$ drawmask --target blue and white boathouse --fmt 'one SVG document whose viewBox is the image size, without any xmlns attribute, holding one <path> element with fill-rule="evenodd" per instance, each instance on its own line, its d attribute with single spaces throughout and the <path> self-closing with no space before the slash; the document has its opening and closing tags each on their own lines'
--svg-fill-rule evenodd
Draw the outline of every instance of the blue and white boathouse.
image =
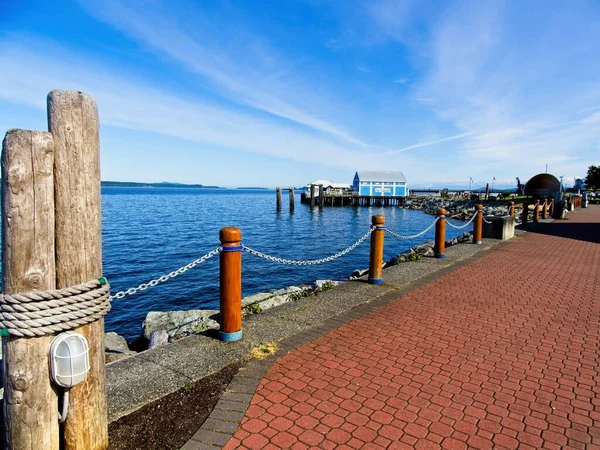
<svg viewBox="0 0 600 450">
<path fill-rule="evenodd" d="M 396 171 L 357 171 L 353 181 L 353 192 L 357 193 L 360 197 L 407 197 L 409 193 L 407 186 L 407 182 L 402 172 Z"/>
</svg>

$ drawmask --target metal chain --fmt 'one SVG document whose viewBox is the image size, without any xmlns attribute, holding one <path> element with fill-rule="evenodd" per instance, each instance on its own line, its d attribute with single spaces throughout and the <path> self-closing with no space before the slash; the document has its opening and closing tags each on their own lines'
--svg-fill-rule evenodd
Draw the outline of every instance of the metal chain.
<svg viewBox="0 0 600 450">
<path fill-rule="evenodd" d="M 386 228 L 385 231 L 389 234 L 396 238 L 404 240 L 413 239 L 421 236 L 428 232 L 435 224 L 435 223 L 441 218 L 437 217 L 436 218 L 430 226 L 429 226 L 424 230 L 414 235 L 407 236 L 403 236 L 395 233 Z"/>
<path fill-rule="evenodd" d="M 487 224 L 491 224 L 492 222 L 493 221 L 488 221 L 482 213 L 482 215 L 483 221 L 487 223 Z"/>
<path fill-rule="evenodd" d="M 451 227 L 455 229 L 461 229 L 465 228 L 474 220 L 478 213 L 476 212 L 466 224 L 459 226 L 454 225 L 448 221 L 446 221 L 446 224 Z"/>
<path fill-rule="evenodd" d="M 331 256 L 315 260 L 291 260 L 270 256 L 243 245 L 243 250 L 257 257 L 273 262 L 281 264 L 302 266 L 309 265 L 316 265 L 332 261 L 345 255 L 356 248 L 370 236 L 374 229 L 370 229 L 366 234 L 353 244 L 347 248 Z"/>
<path fill-rule="evenodd" d="M 155 286 L 168 280 L 184 273 L 209 259 L 217 255 L 221 251 L 221 247 L 217 247 L 217 248 L 188 264 L 178 269 L 158 278 L 142 284 L 137 287 L 128 289 L 117 293 L 115 295 L 111 295 L 111 300 L 116 299 L 120 299 L 128 295 L 132 295 L 140 291 L 142 291 Z"/>
</svg>

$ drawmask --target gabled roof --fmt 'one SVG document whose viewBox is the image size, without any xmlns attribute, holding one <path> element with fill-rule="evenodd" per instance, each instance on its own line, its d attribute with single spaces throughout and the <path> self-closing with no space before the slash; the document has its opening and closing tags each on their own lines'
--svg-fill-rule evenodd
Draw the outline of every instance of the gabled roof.
<svg viewBox="0 0 600 450">
<path fill-rule="evenodd" d="M 406 179 L 402 172 L 396 171 L 357 171 L 358 176 L 361 181 L 375 181 L 382 182 L 380 181 L 395 182 L 402 182 L 406 183 Z"/>
<path fill-rule="evenodd" d="M 343 189 L 351 189 L 351 185 L 346 183 L 341 183 L 331 182 L 327 180 L 318 180 L 308 184 L 307 187 L 311 184 L 317 185 L 321 185 L 322 184 L 324 188 Z"/>
</svg>

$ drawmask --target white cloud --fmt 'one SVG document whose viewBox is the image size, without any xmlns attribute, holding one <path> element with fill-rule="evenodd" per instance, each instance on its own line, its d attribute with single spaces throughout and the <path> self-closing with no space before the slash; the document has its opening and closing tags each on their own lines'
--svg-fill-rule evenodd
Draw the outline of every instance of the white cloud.
<svg viewBox="0 0 600 450">
<path fill-rule="evenodd" d="M 119 0 L 108 0 L 101 2 L 80 0 L 81 4 L 95 17 L 109 24 L 141 45 L 169 58 L 191 71 L 201 75 L 214 83 L 215 91 L 219 91 L 232 101 L 287 119 L 333 136 L 348 143 L 367 147 L 368 144 L 342 127 L 323 118 L 326 111 L 331 110 L 331 102 L 327 98 L 326 92 L 300 80 L 298 63 L 283 56 L 264 39 L 242 29 L 244 25 L 238 22 L 230 24 L 222 17 L 223 23 L 212 23 L 191 5 L 186 5 L 185 14 L 175 15 L 172 5 L 157 0 L 140 8 Z"/>
</svg>

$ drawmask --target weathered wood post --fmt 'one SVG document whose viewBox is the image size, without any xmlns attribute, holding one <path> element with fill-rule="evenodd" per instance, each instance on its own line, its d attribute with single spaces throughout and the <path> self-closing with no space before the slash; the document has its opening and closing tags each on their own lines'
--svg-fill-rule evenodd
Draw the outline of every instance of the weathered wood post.
<svg viewBox="0 0 600 450">
<path fill-rule="evenodd" d="M 277 211 L 280 211 L 282 206 L 282 199 L 281 188 L 277 187 L 276 190 L 276 207 Z"/>
<path fill-rule="evenodd" d="M 539 198 L 534 205 L 533 218 L 533 223 L 535 223 L 539 222 L 539 213 L 540 205 Z"/>
<path fill-rule="evenodd" d="M 219 339 L 223 341 L 230 342 L 236 341 L 242 339 L 242 318 L 241 314 L 242 304 L 242 257 L 241 232 L 239 228 L 233 227 L 226 227 L 220 230 L 220 238 L 222 250 L 220 253 L 220 305 L 219 320 L 220 326 L 219 335 Z"/>
<path fill-rule="evenodd" d="M 294 189 L 295 188 L 291 187 L 289 189 L 289 208 L 290 212 L 294 211 L 295 206 L 294 201 Z"/>
<path fill-rule="evenodd" d="M 508 201 L 508 215 L 512 217 L 516 216 L 515 215 L 515 209 L 514 205 L 515 205 L 514 201 L 510 201 L 509 203 Z"/>
<path fill-rule="evenodd" d="M 315 202 L 315 185 L 311 183 L 310 188 L 311 199 L 310 204 L 311 208 L 314 208 L 316 203 Z"/>
<path fill-rule="evenodd" d="M 438 219 L 435 226 L 435 240 L 434 251 L 435 257 L 440 258 L 445 258 L 445 246 L 446 224 L 446 210 L 443 208 L 438 208 L 436 214 Z"/>
<path fill-rule="evenodd" d="M 371 284 L 382 284 L 382 274 L 383 258 L 384 240 L 385 228 L 384 230 L 385 220 L 383 215 L 374 215 L 372 218 L 372 224 L 373 230 L 371 234 L 370 249 L 370 261 L 368 282 Z"/>
<path fill-rule="evenodd" d="M 483 205 L 479 204 L 475 206 L 476 210 L 476 216 L 473 223 L 473 244 L 481 244 L 482 242 L 483 215 Z"/>
<path fill-rule="evenodd" d="M 74 91 L 51 91 L 48 96 L 48 124 L 55 143 L 54 178 L 56 226 L 55 230 L 56 248 L 56 284 L 58 289 L 80 284 L 102 276 L 101 218 L 99 154 L 99 123 L 96 103 L 90 95 Z M 64 450 L 98 450 L 108 448 L 108 438 L 104 347 L 104 320 L 102 318 L 73 330 L 83 335 L 88 340 L 90 370 L 85 381 L 70 389 L 70 405 L 67 419 L 64 425 Z"/>
<path fill-rule="evenodd" d="M 325 195 L 324 194 L 324 188 L 322 184 L 320 185 L 319 186 L 319 206 L 322 207 L 324 206 Z"/>
<path fill-rule="evenodd" d="M 54 289 L 56 281 L 55 266 L 55 252 L 54 180 L 53 176 L 54 144 L 51 133 L 41 131 L 9 130 L 3 142 L 2 163 L 2 279 L 3 293 L 8 294 L 31 291 Z M 3 448 L 14 450 L 25 449 L 40 449 L 59 450 L 59 435 L 58 404 L 56 389 L 50 380 L 49 351 L 54 335 L 38 337 L 3 337 L 4 435 Z"/>
</svg>

